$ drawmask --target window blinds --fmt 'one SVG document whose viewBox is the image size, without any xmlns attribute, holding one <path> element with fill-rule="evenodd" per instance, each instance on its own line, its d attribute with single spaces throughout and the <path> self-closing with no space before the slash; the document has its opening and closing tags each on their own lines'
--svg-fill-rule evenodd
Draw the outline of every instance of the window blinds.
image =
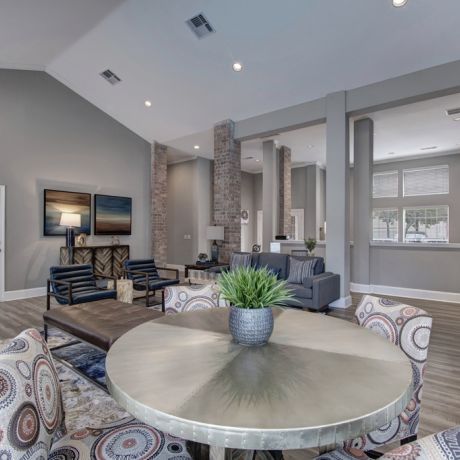
<svg viewBox="0 0 460 460">
<path fill-rule="evenodd" d="M 438 166 L 420 169 L 403 170 L 403 190 L 404 196 L 414 196 L 440 194 L 449 194 L 449 167 L 447 166 Z"/>
<path fill-rule="evenodd" d="M 394 197 L 398 196 L 398 171 L 391 171 L 389 172 L 375 173 L 373 176 L 373 198 Z"/>
</svg>

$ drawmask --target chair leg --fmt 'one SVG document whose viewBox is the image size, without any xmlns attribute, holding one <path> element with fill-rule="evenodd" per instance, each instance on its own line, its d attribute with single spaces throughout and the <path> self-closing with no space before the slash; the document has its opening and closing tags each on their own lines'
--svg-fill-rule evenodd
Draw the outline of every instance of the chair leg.
<svg viewBox="0 0 460 460">
<path fill-rule="evenodd" d="M 163 289 L 161 290 L 162 302 L 162 312 L 165 313 L 165 289 Z"/>
<path fill-rule="evenodd" d="M 46 343 L 48 339 L 48 325 L 46 324 L 44 324 L 44 339 Z"/>
<path fill-rule="evenodd" d="M 410 436 L 401 440 L 400 442 L 401 446 L 415 441 L 417 440 L 417 435 L 414 435 Z"/>
<path fill-rule="evenodd" d="M 147 288 L 146 292 L 146 296 L 145 297 L 146 301 L 146 305 L 145 305 L 147 309 L 149 306 L 149 300 L 150 294 L 149 296 L 149 291 Z"/>
</svg>

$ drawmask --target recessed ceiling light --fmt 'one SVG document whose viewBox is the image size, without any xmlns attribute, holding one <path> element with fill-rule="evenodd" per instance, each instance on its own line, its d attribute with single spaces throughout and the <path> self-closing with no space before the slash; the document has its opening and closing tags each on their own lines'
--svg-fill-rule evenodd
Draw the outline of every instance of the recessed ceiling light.
<svg viewBox="0 0 460 460">
<path fill-rule="evenodd" d="M 402 7 L 406 5 L 408 1 L 409 0 L 392 0 L 393 6 L 396 7 Z"/>
<path fill-rule="evenodd" d="M 147 107 L 151 107 L 152 104 L 150 100 L 146 100 L 144 103 L 145 106 Z"/>
<path fill-rule="evenodd" d="M 243 65 L 239 62 L 234 62 L 232 66 L 232 67 L 235 72 L 239 72 L 243 70 Z"/>
<path fill-rule="evenodd" d="M 194 145 L 194 149 L 197 150 L 201 149 L 200 148 L 200 146 L 198 145 Z"/>
<path fill-rule="evenodd" d="M 256 162 L 260 162 L 260 160 L 258 159 L 255 160 Z"/>
<path fill-rule="evenodd" d="M 436 146 L 427 146 L 429 147 L 424 147 L 419 150 L 423 150 L 421 151 L 429 150 L 433 150 L 439 148 Z"/>
<path fill-rule="evenodd" d="M 460 117 L 457 117 L 452 120 L 456 121 L 460 121 Z"/>
<path fill-rule="evenodd" d="M 395 155 L 395 152 L 388 152 L 388 155 Z"/>
<path fill-rule="evenodd" d="M 308 144 L 307 147 L 307 149 L 311 149 L 315 147 L 314 146 L 313 144 Z"/>
</svg>

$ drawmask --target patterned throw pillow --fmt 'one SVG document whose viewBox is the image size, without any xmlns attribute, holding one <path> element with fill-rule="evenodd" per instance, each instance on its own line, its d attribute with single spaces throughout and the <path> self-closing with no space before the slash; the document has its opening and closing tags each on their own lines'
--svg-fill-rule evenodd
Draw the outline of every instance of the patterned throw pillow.
<svg viewBox="0 0 460 460">
<path fill-rule="evenodd" d="M 32 459 L 47 458 L 54 433 L 60 428 L 63 417 L 59 380 L 48 348 L 38 331 L 30 329 L 23 332 L 9 343 L 0 353 L 0 457 L 8 459 Z"/>
<path fill-rule="evenodd" d="M 243 254 L 234 253 L 231 257 L 230 266 L 230 270 L 232 270 L 239 267 L 250 267 L 251 265 L 252 258 L 252 254 Z"/>
<path fill-rule="evenodd" d="M 316 262 L 316 259 L 302 260 L 290 257 L 290 266 L 289 275 L 287 281 L 289 283 L 298 284 L 302 284 L 305 279 L 313 276 Z"/>
</svg>

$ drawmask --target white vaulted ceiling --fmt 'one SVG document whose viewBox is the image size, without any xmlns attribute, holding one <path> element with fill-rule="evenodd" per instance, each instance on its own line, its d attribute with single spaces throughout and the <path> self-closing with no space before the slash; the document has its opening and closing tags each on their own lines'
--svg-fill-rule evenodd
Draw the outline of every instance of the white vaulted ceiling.
<svg viewBox="0 0 460 460">
<path fill-rule="evenodd" d="M 236 120 L 321 97 L 333 91 L 353 88 L 447 62 L 460 59 L 457 36 L 460 0 L 410 0 L 405 8 L 393 8 L 390 0 L 39 0 L 0 0 L 0 67 L 42 68 L 145 139 L 166 142 L 205 132 L 217 121 L 228 118 Z M 199 41 L 184 22 L 202 11 L 215 28 L 217 32 Z M 111 86 L 98 75 L 108 67 L 123 79 L 119 85 Z M 238 74 L 231 70 L 234 60 L 243 62 L 244 70 Z M 146 98 L 152 102 L 150 109 L 143 106 Z"/>
</svg>

